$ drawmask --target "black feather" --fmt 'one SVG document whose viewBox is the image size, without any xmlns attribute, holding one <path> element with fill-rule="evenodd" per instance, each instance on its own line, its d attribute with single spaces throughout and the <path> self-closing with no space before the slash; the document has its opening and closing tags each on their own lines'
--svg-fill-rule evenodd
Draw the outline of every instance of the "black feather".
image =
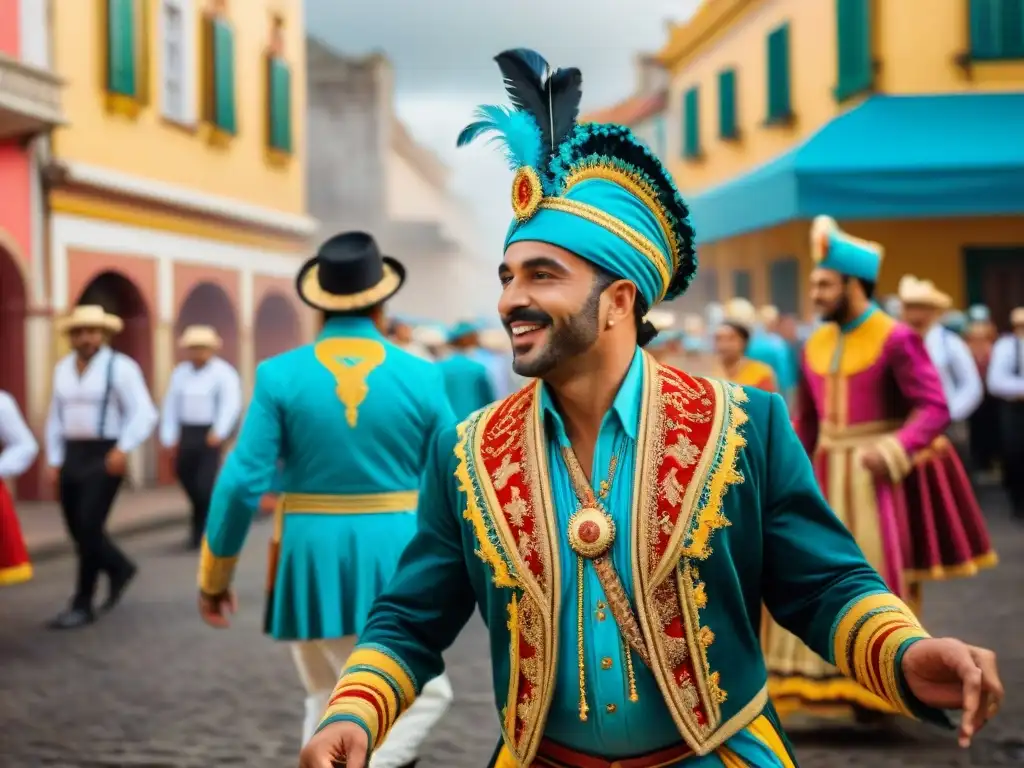
<svg viewBox="0 0 1024 768">
<path fill-rule="evenodd" d="M 547 85 L 551 94 L 549 101 L 551 111 L 550 120 L 553 146 L 557 147 L 570 136 L 576 126 L 582 95 L 582 74 L 578 68 L 558 69 L 548 80 Z"/>
<path fill-rule="evenodd" d="M 550 128 L 549 99 L 546 87 L 546 80 L 550 68 L 545 59 L 535 52 L 527 49 L 514 49 L 501 52 L 495 58 L 503 77 L 507 93 L 513 106 L 532 115 L 541 129 L 544 147 L 552 148 L 552 136 Z"/>
</svg>

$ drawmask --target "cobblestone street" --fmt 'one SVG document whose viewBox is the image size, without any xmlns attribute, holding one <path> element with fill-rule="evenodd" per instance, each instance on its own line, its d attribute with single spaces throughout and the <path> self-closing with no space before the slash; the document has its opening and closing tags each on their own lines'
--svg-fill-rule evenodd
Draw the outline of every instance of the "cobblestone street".
<svg viewBox="0 0 1024 768">
<path fill-rule="evenodd" d="M 73 575 L 73 563 L 65 559 L 42 564 L 30 584 L 0 591 L 0 768 L 80 767 L 85 768 L 213 768 L 217 766 L 283 768 L 296 765 L 303 697 L 287 649 L 260 636 L 267 524 L 256 525 L 238 572 L 241 610 L 230 631 L 212 631 L 196 615 L 194 583 L 195 557 L 180 550 L 182 533 L 167 531 L 129 540 L 126 547 L 142 566 L 139 579 L 118 611 L 89 629 L 72 633 L 48 633 L 41 625 L 65 603 Z M 928 586 L 925 596 L 925 617 L 932 633 L 955 633 L 970 642 L 989 645 L 999 652 L 1008 698 L 1001 716 L 968 754 L 956 749 L 952 736 L 910 725 L 894 736 L 859 730 L 796 735 L 796 744 L 803 768 L 846 766 L 921 768 L 1024 765 L 1024 618 L 1024 527 L 1011 524 L 996 504 L 989 504 L 992 531 L 1003 565 L 976 579 Z M 485 633 L 476 617 L 447 656 L 457 702 L 426 748 L 419 768 L 484 768 L 497 738 Z"/>
</svg>

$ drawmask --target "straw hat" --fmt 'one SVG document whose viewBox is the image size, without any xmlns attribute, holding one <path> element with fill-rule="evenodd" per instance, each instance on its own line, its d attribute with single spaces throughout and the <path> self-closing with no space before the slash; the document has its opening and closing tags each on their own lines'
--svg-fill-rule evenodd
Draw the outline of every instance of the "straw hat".
<svg viewBox="0 0 1024 768">
<path fill-rule="evenodd" d="M 737 297 L 727 302 L 724 308 L 724 313 L 723 322 L 740 327 L 750 331 L 757 322 L 757 312 L 754 306 L 749 300 Z"/>
<path fill-rule="evenodd" d="M 217 332 L 213 327 L 205 325 L 194 325 L 186 327 L 179 341 L 180 348 L 195 348 L 220 349 L 222 341 Z"/>
<path fill-rule="evenodd" d="M 315 309 L 336 312 L 351 312 L 369 308 L 385 301 L 400 289 L 405 279 L 405 267 L 392 257 L 382 255 L 374 238 L 365 232 L 346 232 L 334 236 L 321 245 L 316 255 L 302 266 L 296 278 L 297 291 L 300 298 Z"/>
<path fill-rule="evenodd" d="M 644 320 L 652 325 L 659 332 L 664 331 L 674 326 L 675 322 L 675 318 L 673 314 L 667 311 L 654 309 L 645 316 Z"/>
<path fill-rule="evenodd" d="M 946 294 L 938 290 L 930 280 L 918 280 L 914 275 L 906 275 L 900 279 L 897 293 L 899 299 L 903 306 L 924 306 L 947 311 L 952 305 L 952 299 Z"/>
<path fill-rule="evenodd" d="M 58 322 L 58 328 L 60 332 L 67 333 L 79 328 L 91 328 L 104 330 L 112 334 L 117 334 L 123 330 L 123 321 L 115 315 L 106 312 L 102 306 L 96 305 L 80 305 L 75 307 L 69 315 Z"/>
</svg>

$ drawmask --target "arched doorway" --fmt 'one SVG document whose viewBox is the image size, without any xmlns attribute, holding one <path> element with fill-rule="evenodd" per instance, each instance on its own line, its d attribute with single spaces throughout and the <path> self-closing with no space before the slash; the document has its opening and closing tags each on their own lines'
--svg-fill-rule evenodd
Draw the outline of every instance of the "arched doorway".
<svg viewBox="0 0 1024 768">
<path fill-rule="evenodd" d="M 192 325 L 209 325 L 216 329 L 224 344 L 218 355 L 237 368 L 239 364 L 239 336 L 237 316 L 228 294 L 219 286 L 213 283 L 201 282 L 194 286 L 183 302 L 179 310 L 175 331 L 176 339 L 180 337 L 186 327 Z M 177 353 L 180 360 L 183 352 L 179 349 Z"/>
<path fill-rule="evenodd" d="M 17 402 L 25 419 L 30 419 L 26 409 L 26 398 L 25 345 L 27 300 L 25 283 L 14 257 L 0 246 L 0 360 L 0 388 L 11 394 Z M 24 486 L 25 491 L 32 487 L 31 478 L 27 476 L 17 483 Z"/>
<path fill-rule="evenodd" d="M 254 326 L 254 344 L 255 358 L 257 363 L 265 359 L 282 353 L 299 346 L 302 342 L 301 321 L 293 303 L 289 299 L 277 292 L 270 292 L 264 296 L 257 310 Z"/>
<path fill-rule="evenodd" d="M 76 304 L 81 305 L 101 305 L 107 312 L 122 318 L 124 330 L 112 339 L 111 347 L 136 361 L 151 388 L 153 372 L 153 329 L 149 308 L 141 292 L 132 281 L 119 272 L 105 271 L 96 276 L 84 289 Z M 157 461 L 156 442 L 151 438 L 140 450 L 133 453 L 129 460 L 129 479 L 134 487 L 150 486 L 155 482 L 157 473 Z"/>
</svg>

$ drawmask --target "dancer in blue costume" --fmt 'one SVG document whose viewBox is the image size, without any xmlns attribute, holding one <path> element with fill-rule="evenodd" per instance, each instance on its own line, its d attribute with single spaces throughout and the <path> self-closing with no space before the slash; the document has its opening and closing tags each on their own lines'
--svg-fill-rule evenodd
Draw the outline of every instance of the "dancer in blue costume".
<svg viewBox="0 0 1024 768">
<path fill-rule="evenodd" d="M 479 324 L 469 321 L 460 321 L 449 330 L 447 340 L 452 352 L 437 363 L 442 372 L 448 397 L 456 418 L 461 421 L 475 411 L 497 400 L 494 377 L 484 361 L 485 357 L 479 354 Z M 488 358 L 491 353 L 484 353 Z"/>
<path fill-rule="evenodd" d="M 443 654 L 478 607 L 491 633 L 493 678 L 502 736 L 492 767 L 650 768 L 737 766 L 772 768 L 794 764 L 767 696 L 765 666 L 758 639 L 764 603 L 781 623 L 905 714 L 946 722 L 936 707 L 966 708 L 961 739 L 968 742 L 1003 697 L 993 654 L 950 639 L 930 639 L 910 610 L 890 593 L 823 499 L 780 396 L 688 374 L 657 363 L 643 348 L 655 331 L 643 320 L 649 308 L 686 290 L 697 268 L 687 208 L 660 161 L 623 126 L 576 123 L 580 94 L 579 70 L 551 70 L 538 54 L 520 49 L 496 57 L 516 109 L 484 107 L 480 121 L 464 130 L 460 145 L 489 130 L 500 133 L 514 167 L 513 212 L 499 274 L 503 288 L 498 310 L 513 339 L 516 371 L 538 380 L 437 437 L 427 463 L 416 538 L 403 556 L 395 579 L 377 603 L 313 740 L 300 757 L 302 768 L 329 768 L 336 760 L 360 768 L 427 681 L 444 670 Z"/>
<path fill-rule="evenodd" d="M 226 627 L 235 603 L 230 587 L 233 570 L 260 498 L 272 489 L 280 493 L 270 556 L 265 632 L 277 640 L 291 642 L 298 671 L 307 690 L 305 740 L 311 735 L 339 673 L 363 629 L 372 603 L 394 574 L 401 553 L 414 534 L 420 473 L 436 433 L 454 422 L 436 366 L 400 349 L 383 337 L 384 303 L 401 288 L 406 271 L 398 261 L 380 255 L 372 236 L 353 231 L 328 240 L 297 275 L 299 297 L 325 316 L 324 328 L 315 342 L 267 360 L 258 366 L 253 397 L 236 446 L 225 463 L 215 487 L 199 569 L 200 607 L 203 618 L 215 627 Z M 377 768 L 395 768 L 416 762 L 419 744 L 450 704 L 451 688 L 441 676 L 427 689 L 423 707 L 413 707 L 375 758 Z"/>
</svg>

